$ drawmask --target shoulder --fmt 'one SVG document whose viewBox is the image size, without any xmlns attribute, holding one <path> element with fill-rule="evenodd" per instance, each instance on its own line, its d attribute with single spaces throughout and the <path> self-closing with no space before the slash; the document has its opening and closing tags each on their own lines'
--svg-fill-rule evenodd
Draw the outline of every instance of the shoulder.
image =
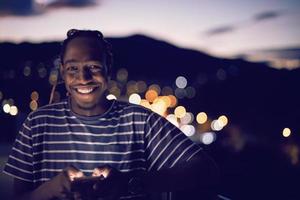
<svg viewBox="0 0 300 200">
<path fill-rule="evenodd" d="M 59 115 L 65 112 L 65 111 L 69 111 L 69 108 L 67 106 L 67 100 L 63 100 L 59 102 L 46 105 L 40 107 L 36 110 L 30 113 L 29 114 L 27 118 L 29 120 L 31 120 L 38 117 L 52 115 Z"/>
<path fill-rule="evenodd" d="M 148 118 L 153 112 L 150 110 L 144 107 L 139 105 L 133 104 L 127 102 L 116 100 L 115 100 L 111 114 L 112 115 L 118 115 L 125 116 L 123 115 L 130 116 L 138 116 L 143 118 L 144 119 Z"/>
<path fill-rule="evenodd" d="M 152 111 L 140 105 L 132 104 L 127 102 L 116 100 L 114 104 L 114 110 L 116 111 L 120 111 L 124 113 L 128 113 L 135 112 L 148 114 L 152 113 Z"/>
</svg>

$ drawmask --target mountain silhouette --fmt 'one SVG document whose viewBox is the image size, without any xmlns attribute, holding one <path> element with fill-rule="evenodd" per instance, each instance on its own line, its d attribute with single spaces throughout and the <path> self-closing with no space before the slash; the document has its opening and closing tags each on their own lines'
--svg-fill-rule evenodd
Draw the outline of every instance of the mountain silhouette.
<svg viewBox="0 0 300 200">
<path fill-rule="evenodd" d="M 157 40 L 143 35 L 134 35 L 129 37 L 119 38 L 108 38 L 113 47 L 114 60 L 113 77 L 119 68 L 127 68 L 129 76 L 128 80 L 144 80 L 149 85 L 155 83 L 162 87 L 167 86 L 175 88 L 175 80 L 179 75 L 187 77 L 188 86 L 195 88 L 196 94 L 193 98 L 186 98 L 179 99 L 179 105 L 184 105 L 188 111 L 195 115 L 199 112 L 205 111 L 211 120 L 215 119 L 219 116 L 225 114 L 229 119 L 229 126 L 217 134 L 219 139 L 210 146 L 205 147 L 213 156 L 222 171 L 223 180 L 221 190 L 234 199 L 288 199 L 287 194 L 293 197 L 298 196 L 297 184 L 291 184 L 300 171 L 291 165 L 286 165 L 288 158 L 282 156 L 282 149 L 283 145 L 296 143 L 299 147 L 300 135 L 295 133 L 300 133 L 300 94 L 298 90 L 300 83 L 300 67 L 292 70 L 271 68 L 265 63 L 255 63 L 246 61 L 242 59 L 229 59 L 215 57 L 199 51 L 177 47 L 164 41 Z M 3 99 L 13 98 L 19 109 L 19 113 L 15 118 L 0 111 L 0 142 L 12 142 L 21 124 L 30 111 L 29 106 L 31 92 L 35 90 L 39 92 L 39 106 L 47 104 L 52 86 L 48 82 L 48 77 L 41 78 L 38 71 L 42 67 L 46 68 L 48 75 L 54 66 L 53 62 L 58 56 L 60 49 L 60 42 L 49 42 L 40 44 L 26 43 L 15 44 L 11 43 L 0 43 L 1 58 L 0 77 L 0 90 L 3 95 Z M 237 127 L 250 144 L 241 151 L 234 151 L 226 149 L 226 138 L 235 133 L 232 129 Z M 292 131 L 292 136 L 284 139 L 281 134 L 284 127 L 289 127 Z M 31 67 L 31 75 L 24 76 L 23 71 L 25 66 Z M 64 97 L 64 90 L 62 84 L 58 89 Z"/>
<path fill-rule="evenodd" d="M 177 47 L 164 41 L 157 40 L 143 35 L 133 35 L 125 38 L 107 38 L 113 47 L 114 61 L 114 73 L 121 68 L 126 68 L 129 73 L 129 80 L 145 80 L 148 84 L 157 83 L 161 86 L 174 86 L 176 77 L 180 75 L 187 77 L 188 85 L 196 88 L 196 96 L 192 99 L 186 98 L 180 99 L 180 104 L 185 105 L 187 109 L 194 112 L 206 111 L 213 117 L 223 114 L 228 115 L 233 123 L 239 124 L 255 134 L 279 139 L 282 136 L 278 133 L 287 125 L 295 130 L 300 130 L 297 120 L 300 112 L 298 104 L 300 100 L 299 93 L 295 91 L 299 83 L 300 69 L 291 70 L 270 68 L 266 63 L 254 63 L 239 59 L 232 59 L 218 58 L 199 51 Z M 5 43 L 0 44 L 1 59 L 0 88 L 7 96 L 15 98 L 25 112 L 29 112 L 28 104 L 20 103 L 24 101 L 21 96 L 29 96 L 31 91 L 36 90 L 41 91 L 41 104 L 46 104 L 49 95 L 50 87 L 47 80 L 42 80 L 37 75 L 36 69 L 43 64 L 48 70 L 48 74 L 53 65 L 53 60 L 59 55 L 60 47 L 60 42 L 49 42 L 40 44 L 24 43 L 17 44 Z M 24 77 L 23 70 L 25 65 L 31 65 L 33 73 L 30 77 Z M 15 79 L 9 78 L 12 69 L 15 74 Z M 10 89 L 11 88 L 18 88 L 18 92 Z"/>
</svg>

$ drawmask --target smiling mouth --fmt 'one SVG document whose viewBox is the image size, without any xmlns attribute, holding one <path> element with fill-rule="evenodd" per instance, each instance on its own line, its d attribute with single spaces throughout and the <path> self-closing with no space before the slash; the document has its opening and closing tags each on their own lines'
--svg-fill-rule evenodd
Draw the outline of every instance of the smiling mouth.
<svg viewBox="0 0 300 200">
<path fill-rule="evenodd" d="M 96 87 L 88 87 L 84 88 L 75 88 L 75 91 L 80 94 L 89 94 L 96 90 L 98 88 Z"/>
</svg>

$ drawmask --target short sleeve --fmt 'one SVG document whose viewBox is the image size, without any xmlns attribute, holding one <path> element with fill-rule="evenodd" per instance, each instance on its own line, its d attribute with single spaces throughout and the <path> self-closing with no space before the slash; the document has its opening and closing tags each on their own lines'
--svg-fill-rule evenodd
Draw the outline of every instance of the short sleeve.
<svg viewBox="0 0 300 200">
<path fill-rule="evenodd" d="M 147 119 L 145 127 L 145 151 L 147 159 L 148 171 L 153 170 L 159 170 L 165 168 L 170 168 L 182 162 L 187 161 L 190 159 L 203 149 L 200 146 L 192 141 L 183 133 L 175 126 L 167 120 L 159 115 L 155 113 L 151 113 Z"/>
<path fill-rule="evenodd" d="M 4 168 L 3 172 L 15 178 L 26 181 L 31 182 L 33 182 L 33 159 L 32 144 L 30 120 L 29 116 L 22 125 L 22 126 L 16 137 L 15 141 L 13 145 L 11 153 L 8 158 L 8 160 Z"/>
</svg>

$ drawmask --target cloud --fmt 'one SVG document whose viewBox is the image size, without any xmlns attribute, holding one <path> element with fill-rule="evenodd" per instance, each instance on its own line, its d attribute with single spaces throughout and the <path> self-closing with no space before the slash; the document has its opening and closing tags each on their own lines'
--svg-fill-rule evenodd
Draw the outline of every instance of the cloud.
<svg viewBox="0 0 300 200">
<path fill-rule="evenodd" d="M 11 15 L 27 15 L 33 12 L 33 4 L 32 0 L 0 0 L 0 16 Z"/>
<path fill-rule="evenodd" d="M 229 26 L 223 26 L 211 29 L 206 32 L 206 35 L 212 36 L 226 33 L 231 32 L 232 32 L 237 28 L 232 25 L 227 25 Z"/>
<path fill-rule="evenodd" d="M 50 7 L 57 7 L 55 8 L 60 7 L 83 7 L 96 5 L 98 3 L 94 0 L 55 0 L 57 1 L 53 1 L 53 2 L 48 4 L 47 6 Z"/>
<path fill-rule="evenodd" d="M 278 17 L 282 15 L 283 13 L 279 11 L 266 11 L 261 13 L 260 13 L 254 16 L 253 19 L 253 20 L 257 22 L 259 21 L 263 21 L 273 19 Z"/>
<path fill-rule="evenodd" d="M 78 8 L 97 5 L 99 2 L 99 0 L 0 0 L 0 17 L 13 15 L 16 16 L 28 16 L 33 15 L 42 14 L 46 12 L 50 9 L 57 8 Z"/>
<path fill-rule="evenodd" d="M 283 14 L 284 16 L 284 12 L 280 11 L 265 11 L 255 15 L 251 18 L 247 20 L 245 20 L 241 22 L 235 23 L 228 25 L 217 27 L 211 29 L 205 32 L 205 35 L 207 36 L 211 36 L 224 35 L 222 34 L 233 32 L 244 27 L 254 25 L 252 24 L 258 23 L 262 21 L 271 20 L 282 16 Z"/>
</svg>

